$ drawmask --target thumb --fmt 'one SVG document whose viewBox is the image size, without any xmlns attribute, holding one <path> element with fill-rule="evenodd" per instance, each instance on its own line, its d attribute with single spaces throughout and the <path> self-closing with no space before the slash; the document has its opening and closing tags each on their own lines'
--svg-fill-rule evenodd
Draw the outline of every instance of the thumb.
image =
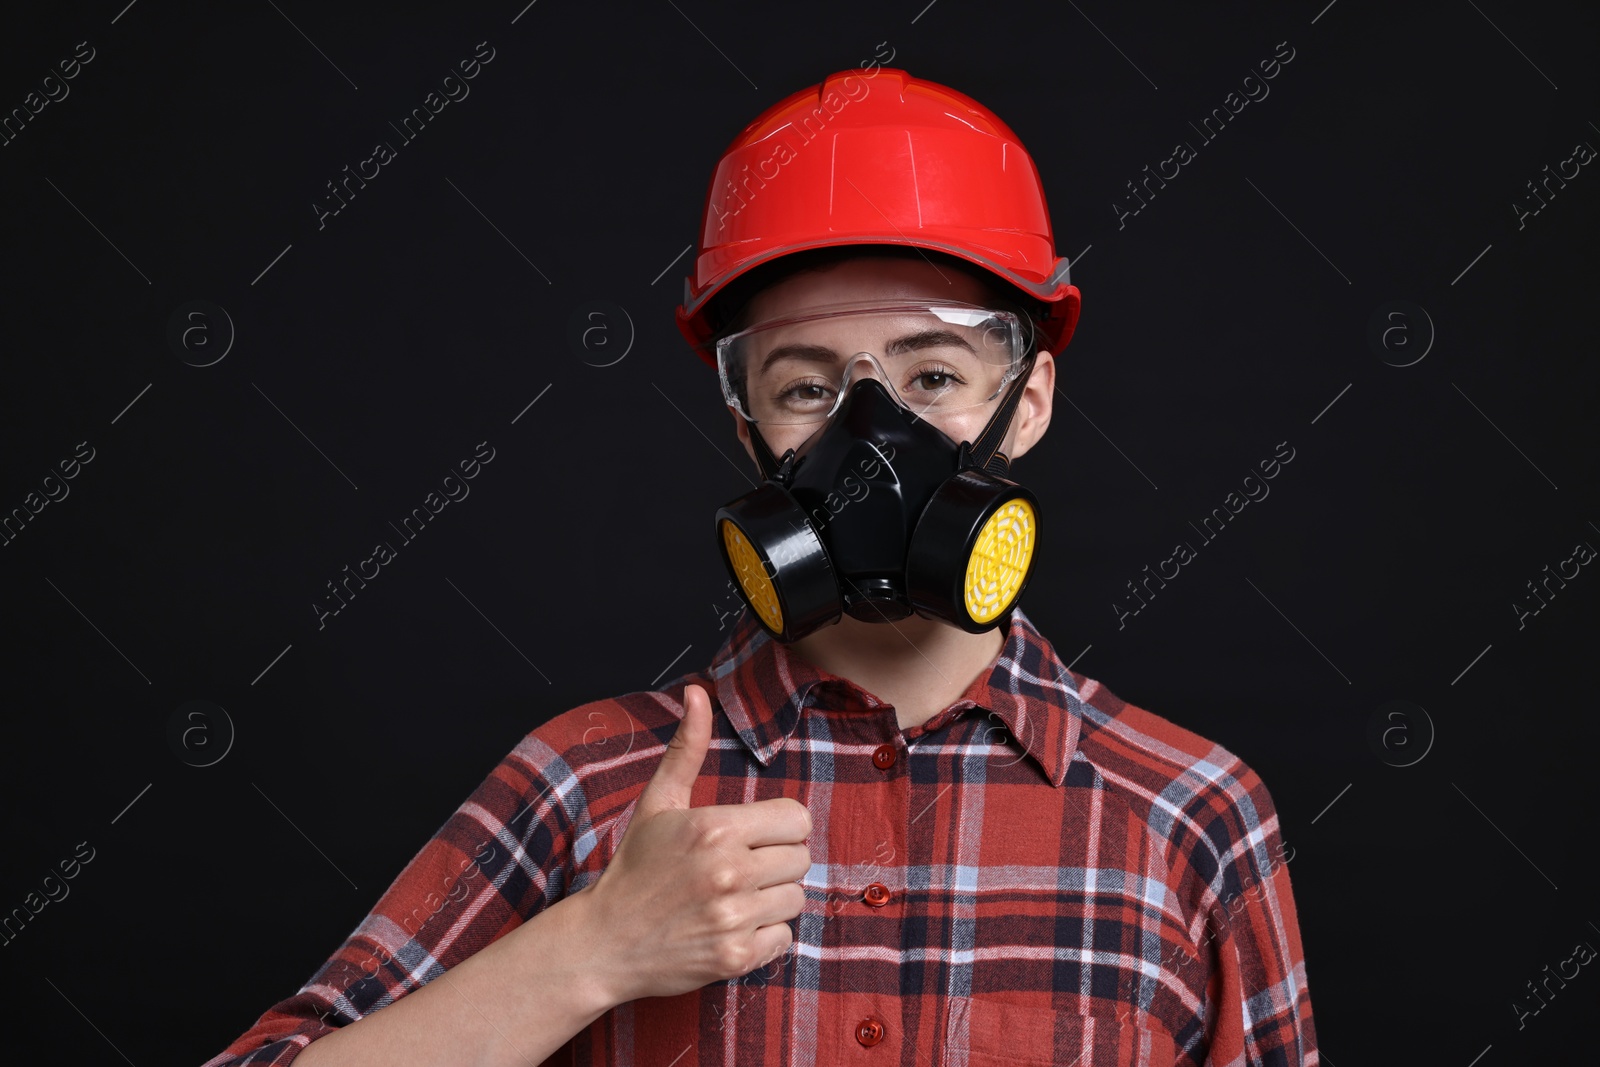
<svg viewBox="0 0 1600 1067">
<path fill-rule="evenodd" d="M 673 808 L 686 809 L 691 806 L 691 790 L 701 770 L 708 748 L 711 729 L 711 713 L 708 695 L 701 686 L 689 684 L 684 691 L 684 715 L 638 805 L 652 812 Z"/>
</svg>

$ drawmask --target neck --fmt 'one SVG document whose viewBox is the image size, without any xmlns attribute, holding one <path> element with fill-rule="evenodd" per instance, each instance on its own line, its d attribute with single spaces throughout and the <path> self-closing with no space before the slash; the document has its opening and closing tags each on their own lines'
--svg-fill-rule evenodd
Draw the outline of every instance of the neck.
<svg viewBox="0 0 1600 1067">
<path fill-rule="evenodd" d="M 838 623 L 825 627 L 791 644 L 793 650 L 812 665 L 850 680 L 895 709 L 901 730 L 916 727 L 955 702 L 979 674 L 990 667 L 1004 645 L 1003 627 L 972 635 L 949 624 L 916 616 L 892 622 L 867 623 L 846 615 Z"/>
</svg>

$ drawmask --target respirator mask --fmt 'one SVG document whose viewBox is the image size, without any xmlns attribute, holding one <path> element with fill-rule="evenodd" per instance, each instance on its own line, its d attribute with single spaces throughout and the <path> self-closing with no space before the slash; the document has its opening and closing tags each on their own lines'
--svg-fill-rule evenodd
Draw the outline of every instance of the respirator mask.
<svg viewBox="0 0 1600 1067">
<path fill-rule="evenodd" d="M 857 302 L 816 307 L 750 327 L 716 342 L 718 370 L 725 399 L 746 421 L 764 482 L 716 512 L 719 551 L 743 598 L 772 637 L 792 642 L 848 614 L 865 622 L 892 622 L 915 613 L 977 634 L 1000 625 L 1025 588 L 1040 526 L 1035 494 L 1007 478 L 1009 460 L 999 450 L 1034 362 L 1028 351 L 1032 324 L 1011 311 L 957 302 Z M 776 456 L 772 441 L 788 445 Z"/>
</svg>

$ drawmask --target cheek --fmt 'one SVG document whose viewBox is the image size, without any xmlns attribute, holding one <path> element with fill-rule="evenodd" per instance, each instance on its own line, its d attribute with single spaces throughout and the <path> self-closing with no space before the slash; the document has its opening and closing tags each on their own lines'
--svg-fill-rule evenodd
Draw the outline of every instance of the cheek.
<svg viewBox="0 0 1600 1067">
<path fill-rule="evenodd" d="M 982 432 L 990 413 L 988 409 L 977 409 L 963 416 L 959 426 L 955 427 L 951 436 L 958 444 L 962 441 L 976 441 Z M 1008 429 L 1005 440 L 1009 442 L 1014 424 L 1013 419 L 1013 427 Z"/>
<path fill-rule="evenodd" d="M 950 414 L 940 419 L 932 420 L 934 426 L 940 430 L 954 443 L 958 445 L 963 441 L 975 441 L 979 436 L 986 421 L 988 412 L 981 409 L 974 409 Z"/>
<path fill-rule="evenodd" d="M 802 456 L 809 451 L 816 438 L 820 436 L 821 427 L 815 427 L 789 425 L 769 426 L 762 434 L 775 456 L 780 459 L 788 449 L 793 448 Z"/>
</svg>

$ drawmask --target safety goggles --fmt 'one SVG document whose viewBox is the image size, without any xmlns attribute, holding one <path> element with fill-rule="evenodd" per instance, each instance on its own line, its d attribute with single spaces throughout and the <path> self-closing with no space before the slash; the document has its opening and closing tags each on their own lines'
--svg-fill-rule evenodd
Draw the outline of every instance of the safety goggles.
<svg viewBox="0 0 1600 1067">
<path fill-rule="evenodd" d="M 751 422 L 770 425 L 819 424 L 832 416 L 852 382 L 865 374 L 877 377 L 904 408 L 931 419 L 991 403 L 1021 370 L 1025 348 L 1022 320 L 1011 311 L 957 302 L 905 302 L 857 301 L 811 307 L 796 315 L 762 322 L 716 342 L 719 375 L 725 400 Z"/>
</svg>

